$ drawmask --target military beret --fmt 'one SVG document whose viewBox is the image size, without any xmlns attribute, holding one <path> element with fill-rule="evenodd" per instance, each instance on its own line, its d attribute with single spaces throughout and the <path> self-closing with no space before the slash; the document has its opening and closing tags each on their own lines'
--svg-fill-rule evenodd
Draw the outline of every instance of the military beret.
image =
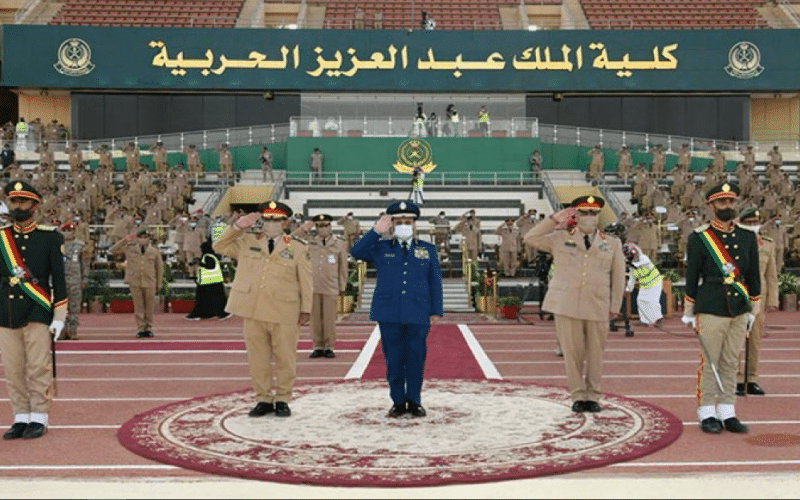
<svg viewBox="0 0 800 500">
<path fill-rule="evenodd" d="M 331 222 L 333 219 L 333 217 L 327 214 L 319 214 L 315 216 L 314 215 L 313 220 L 315 222 Z"/>
<path fill-rule="evenodd" d="M 27 198 L 39 202 L 41 201 L 41 194 L 30 184 L 23 180 L 16 180 L 10 182 L 5 186 L 4 191 L 5 195 L 9 198 L 19 197 L 22 198 Z"/>
<path fill-rule="evenodd" d="M 258 209 L 261 213 L 262 217 L 266 219 L 278 219 L 291 217 L 293 213 L 292 209 L 287 205 L 283 203 L 275 201 L 268 201 L 270 202 L 265 202 L 259 205 Z"/>
<path fill-rule="evenodd" d="M 726 198 L 737 199 L 740 192 L 740 187 L 736 184 L 725 182 L 723 182 L 709 189 L 706 195 L 707 202 L 711 202 L 718 199 L 724 199 Z"/>
<path fill-rule="evenodd" d="M 741 211 L 738 217 L 741 221 L 742 220 L 753 218 L 762 219 L 762 215 L 758 208 L 752 207 L 745 209 Z"/>
<path fill-rule="evenodd" d="M 390 216 L 394 217 L 413 216 L 416 220 L 420 215 L 420 209 L 415 203 L 409 200 L 404 201 L 395 201 L 387 207 L 386 212 Z"/>
<path fill-rule="evenodd" d="M 602 209 L 605 204 L 604 199 L 598 196 L 592 195 L 584 196 L 576 198 L 572 201 L 571 206 L 583 210 L 591 210 L 598 211 Z"/>
</svg>

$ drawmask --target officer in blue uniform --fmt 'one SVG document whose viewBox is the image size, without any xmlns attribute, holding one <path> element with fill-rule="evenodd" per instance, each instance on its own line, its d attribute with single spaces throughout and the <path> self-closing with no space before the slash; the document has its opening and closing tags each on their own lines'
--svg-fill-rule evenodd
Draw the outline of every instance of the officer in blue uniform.
<svg viewBox="0 0 800 500">
<path fill-rule="evenodd" d="M 377 283 L 371 307 L 370 319 L 379 323 L 383 350 L 387 365 L 387 377 L 393 404 L 387 416 L 395 418 L 409 412 L 413 417 L 423 417 L 427 414 L 421 403 L 421 391 L 426 351 L 426 340 L 430 325 L 443 315 L 443 303 L 442 280 L 438 256 L 434 245 L 415 238 L 415 224 L 420 215 L 418 206 L 410 201 L 399 201 L 391 204 L 372 229 L 353 245 L 351 253 L 354 258 L 374 263 L 377 274 Z"/>
</svg>

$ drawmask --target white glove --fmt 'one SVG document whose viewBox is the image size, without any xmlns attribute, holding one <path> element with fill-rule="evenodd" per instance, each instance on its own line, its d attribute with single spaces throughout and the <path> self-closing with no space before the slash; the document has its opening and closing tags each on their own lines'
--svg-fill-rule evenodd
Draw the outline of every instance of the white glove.
<svg viewBox="0 0 800 500">
<path fill-rule="evenodd" d="M 746 331 L 749 333 L 753 327 L 756 316 L 756 315 L 752 313 L 748 313 L 747 316 Z"/>
<path fill-rule="evenodd" d="M 690 316 L 686 315 L 683 315 L 681 319 L 682 323 L 688 326 L 691 325 L 692 329 L 696 331 L 696 319 L 694 315 Z"/>
<path fill-rule="evenodd" d="M 53 338 L 54 342 L 57 341 L 64 327 L 64 322 L 57 320 L 53 320 L 49 328 L 51 334 L 53 334 Z"/>
</svg>

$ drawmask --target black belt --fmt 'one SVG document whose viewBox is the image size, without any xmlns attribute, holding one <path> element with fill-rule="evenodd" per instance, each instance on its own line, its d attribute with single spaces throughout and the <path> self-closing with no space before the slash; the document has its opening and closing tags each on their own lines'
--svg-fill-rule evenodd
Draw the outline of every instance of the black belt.
<svg viewBox="0 0 800 500">
<path fill-rule="evenodd" d="M 715 277 L 703 277 L 704 282 L 713 283 L 727 284 L 731 284 L 734 282 L 744 283 L 742 279 L 737 277 L 729 281 L 725 281 L 729 278 Z"/>
</svg>

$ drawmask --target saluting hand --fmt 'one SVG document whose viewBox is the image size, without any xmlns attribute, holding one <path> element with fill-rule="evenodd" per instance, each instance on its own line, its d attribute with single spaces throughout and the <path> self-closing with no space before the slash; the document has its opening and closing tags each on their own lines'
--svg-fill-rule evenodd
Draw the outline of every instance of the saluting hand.
<svg viewBox="0 0 800 500">
<path fill-rule="evenodd" d="M 302 224 L 301 229 L 306 232 L 310 232 L 311 230 L 315 225 L 313 221 L 307 221 Z"/>
<path fill-rule="evenodd" d="M 386 234 L 391 229 L 392 225 L 392 220 L 390 214 L 383 214 L 380 218 L 376 223 L 374 227 L 375 231 L 381 234 Z"/>
<path fill-rule="evenodd" d="M 237 219 L 233 224 L 240 229 L 245 229 L 251 227 L 262 215 L 258 212 L 251 212 Z"/>
<path fill-rule="evenodd" d="M 124 237 L 125 241 L 130 242 L 134 241 L 136 239 L 136 235 L 134 234 L 129 234 Z"/>
<path fill-rule="evenodd" d="M 568 222 L 577 212 L 577 207 L 568 207 L 558 212 L 554 213 L 551 217 L 556 223 L 556 228 L 561 228 L 565 227 Z"/>
</svg>

